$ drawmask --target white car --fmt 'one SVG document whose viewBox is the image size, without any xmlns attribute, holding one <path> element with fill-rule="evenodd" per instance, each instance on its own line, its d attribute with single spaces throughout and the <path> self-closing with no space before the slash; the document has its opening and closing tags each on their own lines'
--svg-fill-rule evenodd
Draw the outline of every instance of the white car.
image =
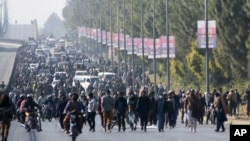
<svg viewBox="0 0 250 141">
<path fill-rule="evenodd" d="M 116 74 L 112 72 L 99 72 L 98 75 L 99 79 L 104 80 L 111 80 L 114 76 L 115 78 Z"/>
<path fill-rule="evenodd" d="M 60 79 L 61 77 L 65 78 L 69 77 L 68 76 L 67 72 L 63 71 L 57 71 L 59 72 L 55 72 L 53 76 L 54 76 L 54 79 Z"/>
<path fill-rule="evenodd" d="M 85 70 L 78 70 L 76 71 L 75 72 L 75 76 L 83 76 L 88 75 L 88 72 Z"/>
<path fill-rule="evenodd" d="M 73 84 L 71 85 L 76 86 L 76 84 L 79 80 L 79 82 L 84 89 L 87 90 L 87 89 L 89 85 L 89 84 L 93 83 L 92 84 L 96 81 L 99 81 L 99 77 L 97 76 L 92 76 L 87 75 L 83 76 L 75 76 L 73 79 Z"/>
<path fill-rule="evenodd" d="M 39 65 L 38 63 L 31 63 L 30 62 L 29 67 L 31 70 L 35 70 L 38 69 Z"/>
<path fill-rule="evenodd" d="M 44 76 L 49 75 L 50 77 L 51 73 L 49 69 L 40 69 L 37 74 L 37 77 L 42 76 Z"/>
</svg>

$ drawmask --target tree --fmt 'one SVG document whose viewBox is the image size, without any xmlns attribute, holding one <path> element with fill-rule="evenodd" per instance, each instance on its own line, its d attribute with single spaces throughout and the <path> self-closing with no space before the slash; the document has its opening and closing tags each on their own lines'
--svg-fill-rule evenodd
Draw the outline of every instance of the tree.
<svg viewBox="0 0 250 141">
<path fill-rule="evenodd" d="M 51 34 L 55 35 L 53 36 L 58 38 L 65 34 L 65 28 L 62 20 L 60 20 L 60 18 L 56 13 L 52 13 L 47 20 L 44 25 L 43 34 L 47 36 L 51 35 Z"/>
</svg>

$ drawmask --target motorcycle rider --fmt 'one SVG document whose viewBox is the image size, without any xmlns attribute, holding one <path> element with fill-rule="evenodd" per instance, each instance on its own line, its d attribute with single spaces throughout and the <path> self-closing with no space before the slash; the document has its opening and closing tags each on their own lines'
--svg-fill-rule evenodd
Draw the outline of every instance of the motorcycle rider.
<svg viewBox="0 0 250 141">
<path fill-rule="evenodd" d="M 83 124 L 86 125 L 87 123 L 87 108 L 89 100 L 88 99 L 86 95 L 84 94 L 86 93 L 82 93 L 80 99 L 79 97 L 79 102 L 81 102 L 83 106 L 84 111 L 83 118 Z"/>
<path fill-rule="evenodd" d="M 78 97 L 79 97 L 77 93 L 75 92 L 71 94 L 70 95 L 70 99 L 67 104 L 64 110 L 64 114 L 66 114 L 64 119 L 63 122 L 65 132 L 68 134 L 70 133 L 69 130 L 70 113 L 76 111 L 78 113 L 77 120 L 77 125 L 79 133 L 83 132 L 82 131 L 83 123 L 83 110 L 84 110 L 82 105 L 81 102 L 78 101 Z"/>
<path fill-rule="evenodd" d="M 64 131 L 64 128 L 63 121 L 65 117 L 64 110 L 67 104 L 67 100 L 65 94 L 64 93 L 60 93 L 59 98 L 59 100 L 57 106 L 57 117 L 59 117 L 59 121 L 62 131 Z"/>
<path fill-rule="evenodd" d="M 43 91 L 40 96 L 38 98 L 38 103 L 39 105 L 43 105 L 45 103 L 46 99 L 45 93 Z"/>
<path fill-rule="evenodd" d="M 26 98 L 27 97 L 23 94 L 21 94 L 19 100 L 17 102 L 17 116 L 18 122 L 23 123 L 24 123 L 24 117 L 25 115 L 23 111 L 21 111 L 21 106 L 22 100 L 23 102 Z"/>
<path fill-rule="evenodd" d="M 45 110 L 45 114 L 44 112 L 46 119 L 47 117 L 50 121 L 52 119 L 52 115 L 54 112 L 55 106 L 56 108 L 55 103 L 52 98 L 52 95 L 48 95 L 46 101 L 44 102 L 46 109 Z"/>
<path fill-rule="evenodd" d="M 30 113 L 34 111 L 35 109 L 35 107 L 39 109 L 40 111 L 41 109 L 41 108 L 33 99 L 33 94 L 28 94 L 27 97 L 27 101 L 25 103 L 23 109 L 24 107 L 25 115 L 25 125 L 27 128 L 28 124 L 27 124 L 29 117 Z M 39 130 L 42 131 L 42 129 Z"/>
</svg>

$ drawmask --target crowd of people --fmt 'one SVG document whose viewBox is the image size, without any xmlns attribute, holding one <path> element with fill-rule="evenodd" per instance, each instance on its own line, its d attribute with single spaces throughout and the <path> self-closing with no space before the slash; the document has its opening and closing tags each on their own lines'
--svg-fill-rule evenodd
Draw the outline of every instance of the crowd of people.
<svg viewBox="0 0 250 141">
<path fill-rule="evenodd" d="M 35 55 L 33 47 L 26 46 L 19 49 L 16 58 L 16 67 L 14 71 L 14 76 L 12 82 L 12 90 L 7 94 L 2 94 L 0 100 L 0 113 L 2 141 L 7 141 L 8 133 L 12 119 L 16 119 L 27 127 L 27 115 L 24 114 L 33 108 L 43 109 L 43 105 L 50 105 L 52 108 L 52 118 L 58 118 L 61 129 L 65 133 L 70 134 L 69 119 L 69 114 L 73 111 L 79 112 L 77 122 L 79 134 L 84 126 L 89 126 L 89 132 L 95 132 L 96 128 L 96 115 L 100 116 L 102 129 L 106 132 L 111 132 L 116 125 L 119 132 L 126 131 L 128 127 L 134 132 L 139 128 L 146 133 L 148 125 L 156 126 L 159 132 L 164 132 L 164 128 L 174 129 L 178 121 L 178 117 L 180 117 L 180 122 L 190 129 L 191 132 L 197 132 L 197 124 L 216 124 L 215 131 L 225 132 L 224 124 L 228 116 L 237 116 L 239 112 L 239 106 L 242 102 L 241 98 L 236 88 L 223 92 L 222 89 L 215 90 L 210 94 L 205 95 L 198 91 L 193 89 L 176 91 L 172 90 L 167 91 L 160 83 L 158 87 L 155 93 L 152 84 L 147 76 L 146 78 L 146 85 L 142 85 L 142 76 L 137 75 L 135 83 L 131 83 L 131 77 L 123 78 L 123 75 L 118 75 L 110 80 L 99 81 L 98 85 L 91 83 L 86 91 L 78 82 L 74 87 L 72 84 L 74 72 L 77 68 L 73 68 L 75 62 L 82 60 L 88 56 L 82 52 L 75 56 L 73 61 L 66 56 L 62 57 L 62 60 L 67 61 L 67 65 L 62 66 L 54 65 L 47 63 L 43 57 Z M 68 73 L 68 77 L 62 77 L 56 85 L 52 86 L 53 75 L 47 74 L 41 75 L 37 75 L 39 70 L 49 69 L 52 74 L 57 71 L 64 71 Z M 106 70 L 102 67 L 96 65 L 99 63 L 93 63 L 96 64 L 79 68 L 89 71 L 90 76 L 94 74 L 95 67 L 100 67 L 99 69 Z M 250 87 L 246 90 L 247 114 L 249 117 L 250 105 Z M 30 69 L 29 63 L 39 63 L 38 67 L 34 69 Z M 134 84 L 140 89 L 133 90 L 129 89 Z"/>
</svg>

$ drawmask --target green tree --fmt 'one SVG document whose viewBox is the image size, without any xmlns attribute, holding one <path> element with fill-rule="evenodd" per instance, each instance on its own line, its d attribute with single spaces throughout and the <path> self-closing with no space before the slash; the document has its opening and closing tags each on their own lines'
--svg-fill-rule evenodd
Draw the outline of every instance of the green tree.
<svg viewBox="0 0 250 141">
<path fill-rule="evenodd" d="M 59 38 L 61 37 L 66 33 L 63 21 L 59 19 L 61 18 L 55 13 L 52 13 L 47 20 L 44 25 L 43 34 L 47 36 L 51 35 L 52 33 L 55 37 Z"/>
<path fill-rule="evenodd" d="M 224 73 L 225 79 L 219 80 L 221 82 L 227 83 L 229 78 L 229 81 L 235 81 L 241 78 L 246 78 L 247 74 L 246 71 L 247 61 L 248 63 L 247 55 L 249 48 L 247 48 L 246 43 L 249 37 L 249 31 L 245 30 L 250 28 L 249 21 L 250 21 L 249 16 L 249 1 L 236 1 L 224 0 L 222 1 L 210 1 L 209 7 L 214 7 L 210 11 L 211 17 L 216 20 L 217 24 L 217 32 L 218 40 L 217 49 L 213 50 L 214 63 L 216 66 L 216 68 L 220 68 Z"/>
</svg>

